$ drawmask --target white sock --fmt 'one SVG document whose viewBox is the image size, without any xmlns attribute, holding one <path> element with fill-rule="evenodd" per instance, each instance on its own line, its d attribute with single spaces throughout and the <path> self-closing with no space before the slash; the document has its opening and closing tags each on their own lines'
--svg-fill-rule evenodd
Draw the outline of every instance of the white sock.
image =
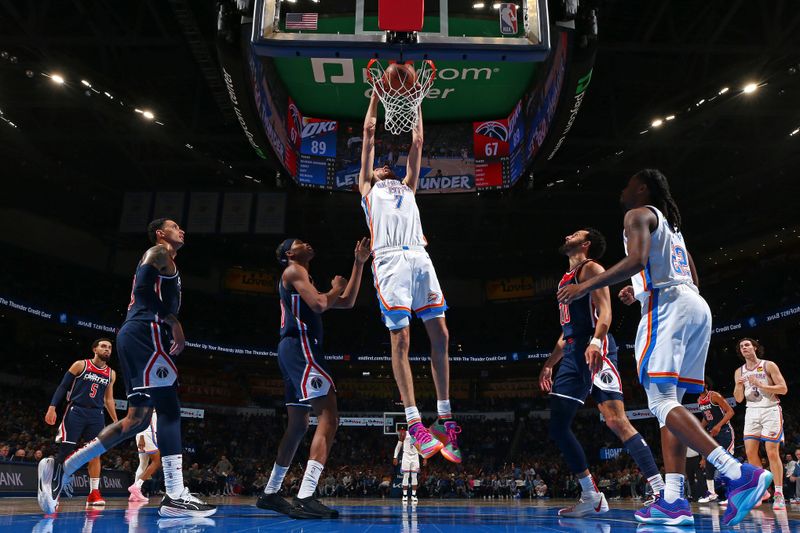
<svg viewBox="0 0 800 533">
<path fill-rule="evenodd" d="M 658 495 L 661 490 L 665 489 L 665 484 L 663 479 L 659 473 L 647 479 L 648 482 L 654 493 Z"/>
<path fill-rule="evenodd" d="M 666 485 L 664 493 L 664 498 L 667 503 L 672 503 L 677 500 L 684 497 L 684 475 L 676 473 L 666 473 Z"/>
<path fill-rule="evenodd" d="M 711 462 L 717 470 L 718 470 L 726 477 L 732 480 L 740 479 L 741 475 L 741 464 L 721 447 L 723 446 L 718 446 L 708 455 L 707 460 Z"/>
<path fill-rule="evenodd" d="M 264 494 L 273 494 L 279 492 L 286 474 L 289 468 L 288 466 L 281 466 L 276 463 L 274 465 L 268 482 L 264 489 Z"/>
<path fill-rule="evenodd" d="M 100 478 L 90 478 L 90 490 L 99 490 L 99 488 Z"/>
<path fill-rule="evenodd" d="M 81 448 L 76 451 L 65 460 L 64 465 L 64 476 L 67 477 L 75 472 L 92 459 L 103 454 L 106 450 L 99 439 L 95 438 Z"/>
<path fill-rule="evenodd" d="M 416 496 L 417 492 L 417 490 L 416 489 L 412 489 L 412 496 Z"/>
<path fill-rule="evenodd" d="M 777 496 L 777 494 L 783 495 L 783 486 L 778 483 L 776 483 L 774 487 L 774 492 Z"/>
<path fill-rule="evenodd" d="M 136 488 L 142 489 L 141 488 L 144 482 L 144 480 L 140 478 L 135 481 Z"/>
<path fill-rule="evenodd" d="M 182 471 L 182 454 L 177 454 L 162 457 L 162 464 L 166 491 L 169 497 L 173 499 L 179 499 L 184 490 L 184 485 Z"/>
<path fill-rule="evenodd" d="M 409 429 L 412 424 L 419 422 L 421 422 L 421 416 L 416 406 L 413 406 L 405 408 L 405 413 L 408 425 L 409 425 Z"/>
<path fill-rule="evenodd" d="M 319 478 L 325 466 L 315 460 L 308 460 L 307 465 L 297 497 L 302 499 L 313 496 L 317 486 Z"/>
<path fill-rule="evenodd" d="M 586 476 L 579 479 L 583 494 L 595 493 L 599 492 L 590 473 L 589 475 Z"/>
<path fill-rule="evenodd" d="M 146 453 L 140 452 L 139 455 L 139 465 L 136 471 L 135 479 L 139 479 L 144 473 L 149 463 L 149 457 Z"/>
<path fill-rule="evenodd" d="M 444 400 L 437 400 L 437 413 L 440 418 L 451 418 L 452 416 L 451 408 L 449 399 Z"/>
<path fill-rule="evenodd" d="M 713 479 L 711 480 L 706 480 L 707 488 L 707 489 L 711 494 L 715 494 L 715 488 L 714 481 Z"/>
</svg>

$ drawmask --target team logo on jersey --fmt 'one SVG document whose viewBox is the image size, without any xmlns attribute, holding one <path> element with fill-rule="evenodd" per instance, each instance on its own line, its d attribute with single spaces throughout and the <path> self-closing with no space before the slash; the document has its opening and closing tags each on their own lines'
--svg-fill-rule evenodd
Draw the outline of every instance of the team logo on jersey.
<svg viewBox="0 0 800 533">
<path fill-rule="evenodd" d="M 427 299 L 428 303 L 435 303 L 439 298 L 439 294 L 436 292 L 430 292 Z"/>
<path fill-rule="evenodd" d="M 499 122 L 495 121 L 488 121 L 479 125 L 475 130 L 478 134 L 506 142 L 508 138 L 508 130 L 506 126 Z"/>
<path fill-rule="evenodd" d="M 602 382 L 609 385 L 613 383 L 614 381 L 614 377 L 610 371 L 606 370 L 604 370 L 600 375 L 599 377 Z"/>
<path fill-rule="evenodd" d="M 166 379 L 169 375 L 169 371 L 166 367 L 162 366 L 160 366 L 156 368 L 155 373 L 158 378 L 162 379 Z"/>
<path fill-rule="evenodd" d="M 758 366 L 756 370 L 758 371 L 756 372 L 763 372 L 763 368 L 762 366 Z"/>
<path fill-rule="evenodd" d="M 315 390 L 320 390 L 323 384 L 322 379 L 316 376 L 311 378 L 309 382 L 310 387 Z"/>
</svg>

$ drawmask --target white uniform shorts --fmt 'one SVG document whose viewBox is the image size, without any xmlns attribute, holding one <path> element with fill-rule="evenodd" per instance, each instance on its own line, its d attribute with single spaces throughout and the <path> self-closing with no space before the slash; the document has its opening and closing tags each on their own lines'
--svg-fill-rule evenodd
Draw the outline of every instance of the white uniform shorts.
<svg viewBox="0 0 800 533">
<path fill-rule="evenodd" d="M 646 389 L 650 383 L 671 383 L 691 393 L 702 392 L 704 380 L 704 371 L 710 340 L 712 316 L 708 305 L 692 286 L 679 285 L 658 289 L 653 289 L 643 304 L 635 345 L 635 354 L 639 379 Z"/>
<path fill-rule="evenodd" d="M 756 440 L 766 442 L 780 443 L 784 441 L 784 434 L 782 412 L 780 405 L 766 407 L 749 407 L 746 409 L 743 440 Z"/>
<path fill-rule="evenodd" d="M 432 263 L 429 256 L 423 247 L 415 246 L 404 246 L 387 249 L 380 249 L 375 252 L 372 268 L 375 285 L 384 324 L 391 330 L 401 329 L 409 325 L 412 312 L 424 321 L 444 316 L 447 305 Z"/>
<path fill-rule="evenodd" d="M 135 438 L 135 442 L 138 447 L 141 438 L 144 438 L 144 453 L 151 455 L 159 451 L 157 443 L 157 415 L 154 410 L 151 420 L 151 422 L 147 429 L 137 434 Z"/>
<path fill-rule="evenodd" d="M 420 470 L 420 465 L 419 458 L 418 456 L 413 459 L 409 460 L 404 457 L 401 463 L 401 472 L 405 473 L 406 472 L 414 472 L 418 473 Z"/>
</svg>

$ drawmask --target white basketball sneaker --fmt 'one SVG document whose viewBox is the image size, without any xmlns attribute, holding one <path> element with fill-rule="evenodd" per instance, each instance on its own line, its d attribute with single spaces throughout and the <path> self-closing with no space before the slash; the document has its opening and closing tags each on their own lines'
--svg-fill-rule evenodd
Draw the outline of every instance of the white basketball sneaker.
<svg viewBox="0 0 800 533">
<path fill-rule="evenodd" d="M 575 505 L 565 508 L 559 510 L 557 514 L 561 517 L 579 518 L 597 515 L 605 513 L 609 511 L 609 507 L 605 495 L 601 492 L 583 492 Z"/>
</svg>

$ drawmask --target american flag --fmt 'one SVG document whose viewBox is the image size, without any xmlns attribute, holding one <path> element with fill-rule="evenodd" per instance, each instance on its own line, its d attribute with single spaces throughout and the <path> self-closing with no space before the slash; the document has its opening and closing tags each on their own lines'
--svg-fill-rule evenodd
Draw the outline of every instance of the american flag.
<svg viewBox="0 0 800 533">
<path fill-rule="evenodd" d="M 286 29 L 297 30 L 307 29 L 316 30 L 318 22 L 318 13 L 286 13 L 286 23 L 285 25 Z"/>
</svg>

